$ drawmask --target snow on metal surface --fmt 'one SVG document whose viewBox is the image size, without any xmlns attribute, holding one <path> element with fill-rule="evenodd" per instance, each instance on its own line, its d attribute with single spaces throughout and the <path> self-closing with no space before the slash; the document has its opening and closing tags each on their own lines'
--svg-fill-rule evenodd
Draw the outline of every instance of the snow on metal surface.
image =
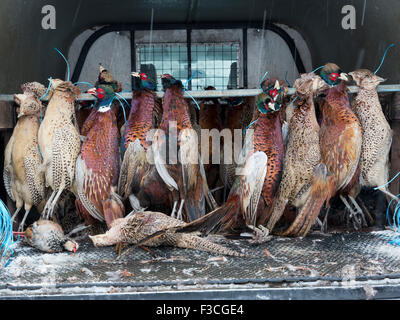
<svg viewBox="0 0 400 320">
<path fill-rule="evenodd" d="M 366 233 L 342 233 L 327 235 L 311 234 L 303 239 L 288 239 L 284 241 L 280 238 L 275 238 L 265 244 L 257 246 L 251 245 L 244 240 L 229 241 L 220 237 L 212 237 L 213 241 L 229 246 L 236 250 L 241 249 L 250 254 L 253 258 L 221 257 L 198 251 L 164 247 L 150 249 L 157 255 L 153 259 L 148 253 L 139 249 L 132 250 L 121 259 L 117 261 L 115 248 L 94 248 L 90 242 L 83 241 L 77 254 L 66 253 L 46 254 L 19 243 L 15 249 L 15 255 L 8 267 L 0 270 L 0 297 L 13 292 L 42 292 L 56 294 L 73 287 L 87 288 L 81 292 L 106 292 L 105 286 L 109 289 L 130 287 L 134 290 L 154 290 L 163 286 L 180 290 L 192 286 L 203 288 L 219 285 L 244 285 L 248 287 L 255 285 L 269 286 L 273 288 L 292 286 L 297 287 L 313 287 L 323 285 L 338 285 L 344 287 L 354 286 L 359 280 L 370 280 L 400 278 L 400 247 L 388 243 L 387 237 L 394 236 L 389 231 Z M 365 293 L 372 297 L 374 292 L 369 287 Z"/>
</svg>

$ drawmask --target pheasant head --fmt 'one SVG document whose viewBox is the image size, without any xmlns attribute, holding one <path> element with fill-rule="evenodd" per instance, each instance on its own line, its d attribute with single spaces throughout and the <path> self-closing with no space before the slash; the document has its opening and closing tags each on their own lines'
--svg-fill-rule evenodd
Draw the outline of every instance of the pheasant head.
<svg viewBox="0 0 400 320">
<path fill-rule="evenodd" d="M 169 74 L 163 74 L 158 76 L 161 78 L 163 89 L 165 91 L 170 87 L 173 85 L 175 85 L 182 89 L 183 89 L 183 85 L 181 81 L 176 79 L 172 76 Z"/>
<path fill-rule="evenodd" d="M 14 94 L 14 100 L 19 106 L 17 110 L 18 118 L 22 116 L 33 115 L 39 115 L 42 107 L 42 103 L 40 102 L 39 98 L 45 94 L 46 88 L 41 84 L 37 82 L 33 82 L 29 83 L 24 83 L 21 87 L 23 91 L 23 94 Z"/>
<path fill-rule="evenodd" d="M 154 91 L 155 91 L 157 87 L 157 83 L 153 80 L 148 77 L 145 73 L 132 72 L 131 74 L 133 78 L 134 82 L 133 80 L 132 90 L 148 89 Z"/>
<path fill-rule="evenodd" d="M 331 86 L 335 86 L 341 84 L 342 80 L 346 81 L 350 81 L 346 73 L 343 73 L 339 66 L 333 63 L 330 63 L 330 62 L 325 64 L 320 73 L 320 77 L 327 83 Z"/>
<path fill-rule="evenodd" d="M 263 92 L 256 97 L 256 103 L 258 110 L 262 113 L 274 112 L 280 110 L 287 92 L 287 85 L 280 81 L 276 79 L 266 79 L 262 84 Z"/>
<path fill-rule="evenodd" d="M 106 84 L 101 84 L 99 85 L 98 85 L 94 88 L 89 89 L 87 92 L 90 94 L 95 96 L 98 100 L 98 106 L 99 108 L 110 104 L 114 98 L 115 96 L 114 86 Z"/>
<path fill-rule="evenodd" d="M 300 78 L 296 79 L 294 86 L 296 90 L 296 95 L 302 97 L 311 96 L 315 97 L 329 88 L 329 84 L 325 81 L 319 76 L 314 73 L 307 73 L 305 74 L 301 74 Z"/>
<path fill-rule="evenodd" d="M 386 80 L 376 75 L 372 72 L 370 70 L 364 69 L 361 69 L 348 73 L 355 82 L 358 87 L 368 89 L 375 89 L 377 85 L 378 85 Z"/>
<path fill-rule="evenodd" d="M 122 89 L 121 83 L 115 80 L 114 79 L 111 73 L 101 65 L 100 65 L 99 69 L 100 73 L 99 71 L 98 81 L 96 82 L 96 86 L 101 85 L 108 85 L 112 86 L 115 92 L 119 92 L 123 90 Z"/>
</svg>

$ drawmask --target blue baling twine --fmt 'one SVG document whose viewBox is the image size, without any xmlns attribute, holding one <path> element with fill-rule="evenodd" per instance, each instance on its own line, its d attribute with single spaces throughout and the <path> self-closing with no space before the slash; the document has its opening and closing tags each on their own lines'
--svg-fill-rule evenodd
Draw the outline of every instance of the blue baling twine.
<svg viewBox="0 0 400 320">
<path fill-rule="evenodd" d="M 70 71 L 69 64 L 66 58 L 65 57 L 61 52 L 61 51 L 56 48 L 54 48 L 63 58 L 65 60 L 67 67 L 67 81 L 69 81 L 70 77 Z"/>
<path fill-rule="evenodd" d="M 245 128 L 244 132 L 243 130 L 243 135 L 245 135 L 247 130 L 250 126 L 258 121 L 258 119 L 257 119 L 253 121 Z"/>
<path fill-rule="evenodd" d="M 396 232 L 398 233 L 400 229 L 400 216 L 399 212 L 400 208 L 400 204 L 398 202 L 396 205 L 393 216 L 393 225 L 392 223 L 389 216 L 389 209 L 394 199 L 392 199 L 389 203 L 386 213 L 386 219 L 388 220 L 390 228 Z M 400 235 L 397 235 L 393 237 L 383 236 L 391 241 L 388 243 L 396 245 L 400 245 Z M 399 193 L 396 197 L 397 199 L 400 195 L 400 194 Z"/>
<path fill-rule="evenodd" d="M 121 108 L 122 108 L 125 122 L 126 125 L 127 123 L 125 108 L 122 103 L 120 99 L 117 97 L 120 96 L 127 104 L 127 101 L 121 96 L 114 92 L 115 94 L 115 95 L 111 101 L 110 105 L 112 105 L 112 104 L 115 98 L 116 99 L 117 99 L 120 104 Z"/>
<path fill-rule="evenodd" d="M 291 102 L 290 104 L 294 107 L 294 103 L 298 98 L 298 96 L 296 96 Z"/>
<path fill-rule="evenodd" d="M 192 75 L 188 80 L 187 79 L 183 88 L 183 90 L 194 102 L 198 110 L 200 110 L 200 106 L 199 105 L 192 95 L 189 94 L 185 87 L 191 80 L 192 82 L 192 80 L 198 72 L 199 71 L 195 71 Z"/>
<path fill-rule="evenodd" d="M 13 239 L 12 223 L 9 210 L 2 200 L 0 198 L 0 251 L 1 255 L 0 258 L 6 257 L 9 252 L 10 257 L 7 261 L 4 267 L 5 267 L 9 264 L 11 260 L 11 256 L 13 255 L 14 251 L 12 247 L 19 239 L 14 242 Z"/>
<path fill-rule="evenodd" d="M 393 226 L 392 224 L 389 215 L 390 211 L 389 210 L 394 199 L 393 197 L 389 203 L 387 207 L 386 214 L 386 218 L 389 223 L 389 225 L 395 232 L 399 233 L 400 231 L 400 204 L 397 200 L 393 215 Z M 383 185 L 378 187 L 373 188 L 374 190 L 378 190 L 385 187 L 396 179 L 400 174 L 400 172 L 398 172 L 392 179 Z M 391 244 L 400 245 L 400 234 L 389 240 L 390 245 Z M 400 195 L 400 194 L 399 193 L 396 197 L 397 199 Z"/>
<path fill-rule="evenodd" d="M 126 125 L 127 123 L 125 108 L 122 103 L 120 99 L 118 98 L 116 99 L 119 101 L 123 111 L 125 122 Z M 128 107 L 130 107 L 130 106 L 126 99 L 121 95 L 115 92 L 116 96 L 117 96 L 124 100 Z"/>
<path fill-rule="evenodd" d="M 124 100 L 128 107 L 130 107 L 130 105 L 126 99 L 121 95 L 116 92 L 114 93 L 119 97 Z"/>
<path fill-rule="evenodd" d="M 42 101 L 48 94 L 50 90 L 52 81 L 52 77 L 49 77 L 49 82 L 48 87 L 46 91 L 46 92 L 38 99 Z"/>
<path fill-rule="evenodd" d="M 91 84 L 92 83 L 79 81 L 74 83 L 73 84 L 73 85 L 80 84 L 86 84 L 92 87 L 92 88 L 96 88 Z"/>
<path fill-rule="evenodd" d="M 378 72 L 382 65 L 385 59 L 386 54 L 389 49 L 394 46 L 396 45 L 392 43 L 392 44 L 389 45 L 385 51 L 384 55 L 379 66 L 374 73 L 375 75 Z"/>
<path fill-rule="evenodd" d="M 324 67 L 324 66 L 325 65 L 321 66 L 312 71 L 311 73 L 313 73 L 320 69 Z"/>
<path fill-rule="evenodd" d="M 383 185 L 378 187 L 372 188 L 375 190 L 383 188 L 395 180 L 400 174 L 400 172 L 398 172 L 392 179 Z"/>
<path fill-rule="evenodd" d="M 266 71 L 261 80 L 259 84 L 260 89 L 262 90 L 262 83 L 269 72 L 270 71 Z"/>
<path fill-rule="evenodd" d="M 189 92 L 184 89 L 182 90 L 193 100 L 196 105 L 197 109 L 200 110 L 200 107 L 196 100 L 195 101 L 194 97 L 193 97 L 188 93 Z"/>
<path fill-rule="evenodd" d="M 199 72 L 196 70 L 191 76 L 188 80 L 186 80 L 184 87 L 186 87 L 193 79 Z"/>
</svg>

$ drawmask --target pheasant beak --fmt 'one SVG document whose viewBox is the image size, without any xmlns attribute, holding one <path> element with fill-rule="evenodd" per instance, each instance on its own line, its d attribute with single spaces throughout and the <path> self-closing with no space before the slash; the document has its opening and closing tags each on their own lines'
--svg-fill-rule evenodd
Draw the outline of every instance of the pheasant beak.
<svg viewBox="0 0 400 320">
<path fill-rule="evenodd" d="M 279 90 L 280 90 L 280 87 L 279 82 L 277 79 L 274 86 L 274 89 Z"/>
<path fill-rule="evenodd" d="M 97 96 L 97 93 L 96 88 L 90 88 L 87 92 L 87 93 L 92 95 Z"/>
<path fill-rule="evenodd" d="M 140 77 L 140 74 L 137 72 L 133 72 L 130 74 L 134 77 Z"/>
<path fill-rule="evenodd" d="M 349 82 L 349 78 L 348 74 L 344 73 L 341 73 L 339 77 L 338 78 L 342 80 L 347 82 L 348 80 Z"/>
<path fill-rule="evenodd" d="M 106 70 L 101 64 L 99 68 L 101 74 L 104 70 Z"/>
</svg>

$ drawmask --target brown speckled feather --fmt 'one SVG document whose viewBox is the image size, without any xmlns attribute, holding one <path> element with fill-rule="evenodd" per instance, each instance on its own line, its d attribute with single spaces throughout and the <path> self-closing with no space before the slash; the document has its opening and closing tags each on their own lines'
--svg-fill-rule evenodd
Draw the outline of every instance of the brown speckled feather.
<svg viewBox="0 0 400 320">
<path fill-rule="evenodd" d="M 177 140 L 178 153 L 187 159 L 199 159 L 199 153 L 193 146 L 193 138 L 198 138 L 189 131 L 183 131 L 185 129 L 193 129 L 190 119 L 187 103 L 183 97 L 182 89 L 176 85 L 172 85 L 166 91 L 163 97 L 163 116 L 159 128 L 165 132 L 166 136 L 170 139 L 169 134 L 170 122 L 174 121 L 176 122 L 178 142 Z M 192 162 L 188 164 L 182 164 L 179 160 L 177 164 L 172 164 L 168 158 L 165 166 L 169 174 L 176 183 L 178 187 L 179 195 L 180 200 L 185 199 L 184 205 L 185 217 L 186 221 L 191 221 L 205 214 L 205 200 L 203 186 L 203 179 L 200 173 L 200 164 L 196 164 Z M 187 134 L 181 135 L 182 132 Z"/>
<path fill-rule="evenodd" d="M 133 93 L 131 110 L 124 133 L 124 144 L 126 148 L 121 168 L 118 185 L 119 194 L 125 199 L 132 193 L 137 193 L 143 186 L 143 178 L 152 167 L 146 158 L 146 153 L 151 144 L 146 137 L 150 129 L 155 128 L 160 112 L 160 105 L 153 92 L 146 90 L 138 90 Z"/>
</svg>

